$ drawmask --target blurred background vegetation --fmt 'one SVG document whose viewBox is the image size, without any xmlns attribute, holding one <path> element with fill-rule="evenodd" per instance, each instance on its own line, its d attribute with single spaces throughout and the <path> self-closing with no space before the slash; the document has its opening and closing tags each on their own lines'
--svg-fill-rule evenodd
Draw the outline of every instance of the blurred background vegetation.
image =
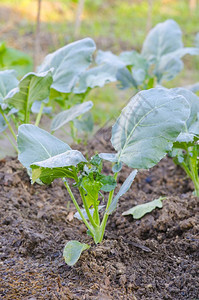
<svg viewBox="0 0 199 300">
<path fill-rule="evenodd" d="M 140 51 L 144 40 L 149 30 L 158 23 L 170 19 L 174 19 L 179 25 L 183 32 L 183 41 L 185 46 L 193 46 L 196 33 L 199 32 L 199 0 L 83 0 L 41 0 L 40 29 L 40 37 L 39 50 L 36 59 L 38 65 L 45 55 L 75 40 L 89 36 L 94 39 L 97 45 L 97 49 L 108 50 L 118 54 L 122 51 L 134 49 Z M 25 52 L 34 57 L 35 43 L 36 22 L 38 10 L 38 0 L 1 0 L 0 5 L 0 42 L 6 42 L 6 45 Z M 116 116 L 118 111 L 133 93 L 131 90 L 123 91 L 119 91 L 114 84 L 109 84 L 103 88 L 94 90 L 89 96 L 89 100 L 93 100 L 95 105 L 94 114 L 95 121 L 99 124 L 104 124 L 109 117 Z M 185 64 L 184 70 L 172 81 L 165 85 L 169 87 L 182 86 L 192 84 L 199 80 L 199 58 L 196 57 L 186 56 L 184 60 Z M 81 11 L 80 2 L 82 2 L 82 13 Z"/>
</svg>

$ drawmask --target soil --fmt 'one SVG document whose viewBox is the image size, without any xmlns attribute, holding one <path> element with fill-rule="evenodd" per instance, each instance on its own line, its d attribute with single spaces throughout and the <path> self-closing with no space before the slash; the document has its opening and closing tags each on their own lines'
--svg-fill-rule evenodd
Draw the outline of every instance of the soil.
<svg viewBox="0 0 199 300">
<path fill-rule="evenodd" d="M 7 158 L 0 160 L 0 201 L 1 243 L 0 250 L 1 266 L 0 270 L 1 276 L 0 291 L 1 299 L 93 299 L 97 300 L 122 299 L 164 299 L 195 300 L 199 299 L 199 220 L 198 199 L 192 195 L 193 188 L 192 184 L 181 169 L 175 166 L 170 158 L 165 158 L 155 167 L 147 171 L 140 171 L 131 188 L 120 200 L 118 208 L 109 218 L 104 239 L 100 245 L 95 245 L 86 233 L 86 228 L 81 222 L 73 217 L 75 209 L 64 186 L 60 180 L 56 180 L 49 186 L 31 185 L 25 170 L 16 158 Z M 66 265 L 62 256 L 63 249 L 66 242 L 73 239 L 91 244 L 91 248 L 83 253 L 77 264 L 72 267 Z M 131 216 L 125 217 L 121 213 L 137 204 L 141 204 L 159 197 L 166 196 L 162 209 L 157 209 L 138 220 L 134 220 Z M 96 150 L 100 152 L 108 152 L 112 150 L 108 142 L 110 133 L 102 129 L 89 144 L 89 154 L 85 150 L 85 146 L 77 146 L 86 154 L 92 155 Z M 118 180 L 120 185 L 128 175 L 130 171 L 126 166 L 121 173 Z M 109 165 L 105 164 L 103 172 L 107 173 Z"/>
</svg>

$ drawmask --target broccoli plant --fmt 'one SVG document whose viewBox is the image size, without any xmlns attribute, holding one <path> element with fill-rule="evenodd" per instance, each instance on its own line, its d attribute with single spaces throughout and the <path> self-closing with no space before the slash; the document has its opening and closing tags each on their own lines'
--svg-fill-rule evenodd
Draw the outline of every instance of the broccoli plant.
<svg viewBox="0 0 199 300">
<path fill-rule="evenodd" d="M 149 33 L 144 41 L 141 53 L 133 51 L 122 52 L 118 57 L 110 52 L 99 51 L 96 60 L 98 64 L 108 63 L 117 68 L 116 77 L 119 82 L 121 88 L 134 88 L 137 90 L 152 88 L 157 84 L 160 84 L 164 81 L 171 81 L 183 68 L 183 63 L 181 59 L 183 57 L 187 54 L 192 55 L 199 55 L 199 49 L 196 47 L 184 47 L 182 40 L 182 32 L 178 24 L 173 20 L 168 20 L 164 22 L 157 24 Z"/>
<path fill-rule="evenodd" d="M 153 167 L 165 156 L 167 151 L 172 148 L 173 143 L 184 128 L 190 113 L 190 108 L 186 99 L 182 96 L 169 91 L 161 88 L 142 91 L 134 96 L 123 110 L 113 127 L 111 141 L 116 153 L 101 153 L 87 160 L 80 151 L 72 150 L 70 146 L 53 136 L 49 133 L 33 125 L 27 124 L 19 126 L 18 136 L 19 160 L 25 167 L 32 169 L 32 183 L 39 179 L 45 184 L 49 184 L 56 178 L 62 178 L 64 184 L 74 204 L 77 211 L 75 216 L 83 221 L 88 230 L 87 232 L 94 240 L 96 244 L 101 242 L 103 238 L 108 217 L 116 208 L 119 198 L 123 196 L 130 187 L 137 173 L 137 169 L 147 169 Z M 64 248 L 64 257 L 67 264 L 72 265 L 78 260 L 82 251 L 90 247 L 89 245 L 75 241 L 69 241 Z M 133 169 L 120 188 L 117 194 L 113 195 L 117 184 L 117 178 L 122 169 L 124 163 Z M 112 163 L 112 170 L 109 175 L 103 175 L 103 159 Z M 77 200 L 74 194 L 74 189 L 78 190 L 79 196 Z M 80 198 L 82 202 L 80 206 L 79 202 Z"/>
<path fill-rule="evenodd" d="M 71 129 L 71 134 L 74 141 L 79 141 L 77 134 L 78 131 L 91 132 L 93 127 L 92 116 L 89 111 L 93 105 L 91 101 L 84 101 L 90 90 L 98 86 L 102 87 L 105 84 L 113 80 L 112 72 L 114 68 L 109 68 L 105 65 L 102 67 L 95 67 L 88 70 L 93 60 L 93 54 L 96 48 L 94 41 L 88 37 L 79 41 L 69 44 L 46 56 L 43 62 L 38 68 L 37 73 L 27 73 L 19 82 L 15 70 L 8 70 L 0 72 L 0 132 L 5 132 L 7 126 L 16 141 L 16 133 L 17 129 L 20 124 L 26 124 L 33 122 L 38 126 L 40 122 L 41 118 L 44 113 L 49 115 L 53 118 L 51 123 L 50 130 L 53 133 L 60 128 L 69 122 Z M 10 141 L 16 149 L 15 142 L 7 135 Z M 57 104 L 61 110 L 56 116 L 57 110 Z M 30 115 L 36 114 L 35 118 Z"/>
<path fill-rule="evenodd" d="M 179 135 L 173 145 L 173 150 L 172 148 L 171 154 L 175 163 L 183 168 L 186 173 L 192 180 L 195 188 L 195 196 L 199 197 L 199 162 L 198 158 L 199 156 L 199 97 L 193 93 L 189 90 L 182 88 L 177 88 L 170 90 L 178 95 L 182 96 L 186 99 L 190 106 L 190 113 L 189 117 L 186 122 L 183 131 Z"/>
</svg>

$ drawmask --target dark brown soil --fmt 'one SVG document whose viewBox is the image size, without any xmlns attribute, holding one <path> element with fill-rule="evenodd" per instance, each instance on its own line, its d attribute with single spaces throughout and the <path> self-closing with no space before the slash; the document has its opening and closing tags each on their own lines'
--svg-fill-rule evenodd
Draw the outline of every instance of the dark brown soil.
<svg viewBox="0 0 199 300">
<path fill-rule="evenodd" d="M 61 181 L 57 180 L 50 186 L 31 185 L 25 171 L 19 162 L 13 158 L 7 158 L 0 161 L 0 190 L 1 252 L 1 276 L 0 291 L 1 299 L 98 299 L 102 300 L 117 299 L 151 299 L 199 300 L 199 220 L 198 199 L 192 195 L 193 186 L 181 169 L 177 168 L 169 158 L 165 158 L 155 167 L 148 171 L 143 171 L 139 173 L 129 192 L 121 199 L 116 212 L 109 219 L 104 240 L 100 245 L 95 245 L 86 234 L 85 226 L 72 216 L 75 210 Z M 131 217 L 122 217 L 122 212 L 137 204 L 152 200 L 166 194 L 162 210 L 157 209 L 140 220 L 135 220 Z M 66 242 L 73 239 L 92 244 L 91 248 L 83 253 L 79 261 L 74 267 L 70 267 L 65 264 L 62 255 L 63 248 Z M 106 152 L 110 151 L 107 132 L 102 130 L 89 145 L 91 155 L 95 150 Z M 124 168 L 119 177 L 120 184 L 124 181 L 131 170 Z M 104 171 L 108 172 L 108 165 L 105 165 Z"/>
</svg>

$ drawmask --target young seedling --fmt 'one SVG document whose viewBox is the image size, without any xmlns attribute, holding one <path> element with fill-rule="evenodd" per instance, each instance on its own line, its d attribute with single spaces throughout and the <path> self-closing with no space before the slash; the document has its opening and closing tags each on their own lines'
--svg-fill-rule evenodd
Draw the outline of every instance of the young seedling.
<svg viewBox="0 0 199 300">
<path fill-rule="evenodd" d="M 199 196 L 199 158 L 198 160 L 199 154 L 199 97 L 190 91 L 186 89 L 182 88 L 177 88 L 170 90 L 179 95 L 184 96 L 190 106 L 190 115 L 186 122 L 184 129 L 180 134 L 177 139 L 175 143 L 173 144 L 173 148 L 171 154 L 175 163 L 183 168 L 186 173 L 192 180 L 195 188 L 195 194 L 198 198 Z"/>
<path fill-rule="evenodd" d="M 76 150 L 72 150 L 69 146 L 43 130 L 33 125 L 20 125 L 18 133 L 18 137 L 19 159 L 24 166 L 32 169 L 32 183 L 39 179 L 45 184 L 49 184 L 56 178 L 62 178 L 64 184 L 76 208 L 78 213 L 77 217 L 81 219 L 87 227 L 89 236 L 91 236 L 96 244 L 101 242 L 103 238 L 108 217 L 116 208 L 119 198 L 126 193 L 130 187 L 137 173 L 137 169 L 147 169 L 152 167 L 158 163 L 165 155 L 168 149 L 171 149 L 174 142 L 179 134 L 183 129 L 190 112 L 189 105 L 184 97 L 175 94 L 164 89 L 152 89 L 147 91 L 143 91 L 134 96 L 123 110 L 112 129 L 112 135 L 111 142 L 117 153 L 103 153 L 93 156 L 88 162 L 82 154 L 82 153 Z M 79 258 L 82 251 L 90 246 L 75 241 L 71 241 L 65 246 L 64 255 L 66 261 L 69 265 L 73 265 Z M 124 164 L 134 169 L 126 179 L 116 195 L 113 194 L 117 184 L 117 177 L 122 168 Z M 112 162 L 114 175 L 103 175 L 102 159 Z M 82 202 L 81 208 L 73 192 L 73 189 L 77 189 Z M 102 205 L 106 205 L 102 218 L 98 210 L 102 209 Z"/>
</svg>

